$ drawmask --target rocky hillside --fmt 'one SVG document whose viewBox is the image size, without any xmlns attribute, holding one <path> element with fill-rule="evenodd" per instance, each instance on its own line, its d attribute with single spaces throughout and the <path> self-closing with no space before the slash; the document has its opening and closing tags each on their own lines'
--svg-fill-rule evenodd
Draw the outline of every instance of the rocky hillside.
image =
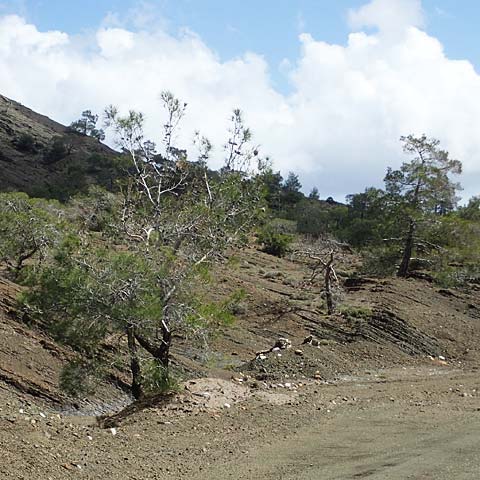
<svg viewBox="0 0 480 480">
<path fill-rule="evenodd" d="M 36 196 L 56 197 L 62 199 L 83 189 L 85 185 L 94 181 L 108 185 L 111 180 L 113 166 L 112 161 L 115 156 L 115 152 L 95 139 L 72 131 L 69 128 L 31 110 L 17 102 L 0 95 L 0 191 L 20 190 Z"/>
</svg>

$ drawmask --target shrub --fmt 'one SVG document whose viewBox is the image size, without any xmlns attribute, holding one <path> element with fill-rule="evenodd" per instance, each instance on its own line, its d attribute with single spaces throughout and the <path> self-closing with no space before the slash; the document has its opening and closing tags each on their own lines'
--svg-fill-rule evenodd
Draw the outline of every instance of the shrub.
<svg viewBox="0 0 480 480">
<path fill-rule="evenodd" d="M 31 153 L 35 153 L 36 151 L 35 140 L 33 136 L 29 134 L 25 133 L 22 133 L 16 141 L 16 146 L 19 151 Z"/>
<path fill-rule="evenodd" d="M 143 363 L 142 368 L 142 384 L 144 391 L 147 395 L 163 394 L 179 390 L 179 383 L 177 378 L 166 368 L 154 360 L 151 359 Z"/>
<path fill-rule="evenodd" d="M 297 222 L 291 220 L 280 218 L 274 218 L 269 224 L 269 228 L 273 229 L 274 232 L 285 234 L 292 235 L 297 232 Z"/>
<path fill-rule="evenodd" d="M 71 148 L 66 142 L 64 138 L 58 136 L 52 138 L 50 143 L 47 149 L 44 153 L 44 163 L 49 164 L 57 162 L 61 160 L 70 154 Z"/>
<path fill-rule="evenodd" d="M 32 259 L 40 261 L 44 258 L 49 248 L 57 242 L 63 236 L 64 226 L 61 221 L 57 204 L 47 202 L 43 200 L 29 198 L 25 193 L 0 193 L 0 262 L 5 262 L 9 269 L 18 276 L 28 259 L 31 263 Z"/>
<path fill-rule="evenodd" d="M 388 247 L 382 246 L 381 247 L 373 248 L 366 250 L 362 253 L 363 259 L 363 264 L 361 269 L 361 273 L 371 275 L 380 276 L 380 277 L 393 275 L 397 268 L 400 256 L 400 252 L 396 249 Z"/>
<path fill-rule="evenodd" d="M 274 231 L 270 228 L 266 228 L 260 232 L 258 236 L 258 241 L 262 246 L 262 251 L 271 255 L 279 257 L 283 257 L 289 252 L 291 243 L 293 242 L 293 236 L 288 234 L 278 233 Z"/>
<path fill-rule="evenodd" d="M 346 305 L 339 308 L 339 312 L 346 318 L 355 319 L 369 319 L 372 315 L 372 311 L 369 307 L 356 306 L 352 306 Z"/>
<path fill-rule="evenodd" d="M 60 374 L 59 383 L 60 389 L 69 395 L 74 396 L 86 395 L 92 393 L 94 390 L 93 374 L 95 373 L 95 369 L 89 364 L 83 361 L 73 360 L 64 366 Z"/>
</svg>

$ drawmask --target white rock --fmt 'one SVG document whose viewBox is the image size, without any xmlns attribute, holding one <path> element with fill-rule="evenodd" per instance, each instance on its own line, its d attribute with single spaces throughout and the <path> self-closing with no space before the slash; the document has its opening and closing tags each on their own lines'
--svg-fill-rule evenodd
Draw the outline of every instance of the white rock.
<svg viewBox="0 0 480 480">
<path fill-rule="evenodd" d="M 117 429 L 113 427 L 111 428 L 110 429 L 110 430 L 113 436 L 115 436 L 117 433 Z"/>
<path fill-rule="evenodd" d="M 224 403 L 223 407 L 228 409 L 231 408 L 231 405 L 228 403 Z"/>
</svg>

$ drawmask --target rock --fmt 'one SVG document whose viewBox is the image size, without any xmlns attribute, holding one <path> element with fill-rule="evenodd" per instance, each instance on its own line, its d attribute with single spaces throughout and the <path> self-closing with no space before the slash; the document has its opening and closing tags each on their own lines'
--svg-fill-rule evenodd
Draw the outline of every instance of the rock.
<svg viewBox="0 0 480 480">
<path fill-rule="evenodd" d="M 117 429 L 115 427 L 111 427 L 113 428 L 110 428 L 110 431 L 113 436 L 115 436 L 117 433 Z"/>
<path fill-rule="evenodd" d="M 224 403 L 223 407 L 227 409 L 231 408 L 231 405 L 228 403 Z"/>
<path fill-rule="evenodd" d="M 273 348 L 286 349 L 291 347 L 291 341 L 288 339 L 283 337 L 279 337 L 273 346 L 272 349 L 273 351 Z"/>
<path fill-rule="evenodd" d="M 299 356 L 303 356 L 304 354 L 302 350 L 298 349 L 294 351 L 294 353 Z"/>
</svg>

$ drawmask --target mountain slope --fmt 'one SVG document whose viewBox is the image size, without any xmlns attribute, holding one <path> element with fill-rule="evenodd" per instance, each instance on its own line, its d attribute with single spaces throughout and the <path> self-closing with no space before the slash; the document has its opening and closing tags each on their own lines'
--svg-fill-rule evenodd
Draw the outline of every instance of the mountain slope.
<svg viewBox="0 0 480 480">
<path fill-rule="evenodd" d="M 113 175 L 113 159 L 118 154 L 95 139 L 72 131 L 67 127 L 31 110 L 17 102 L 0 95 L 0 191 L 24 191 L 32 195 L 58 198 L 62 199 L 83 189 L 86 184 L 96 181 L 108 185 Z"/>
</svg>

